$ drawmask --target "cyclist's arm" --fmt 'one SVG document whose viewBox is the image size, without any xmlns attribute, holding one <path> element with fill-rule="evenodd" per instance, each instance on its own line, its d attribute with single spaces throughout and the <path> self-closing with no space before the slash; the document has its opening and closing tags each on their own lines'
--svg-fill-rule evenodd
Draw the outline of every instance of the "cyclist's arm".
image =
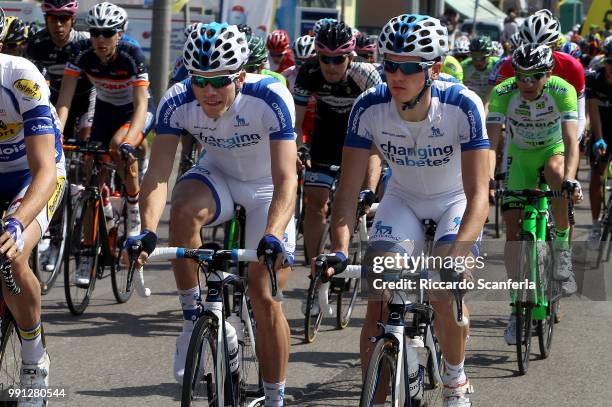
<svg viewBox="0 0 612 407">
<path fill-rule="evenodd" d="M 376 191 L 377 186 L 380 179 L 382 168 L 382 160 L 381 156 L 379 152 L 375 146 L 373 146 L 370 151 L 365 179 L 363 184 L 362 189 L 366 190 Z"/>
<path fill-rule="evenodd" d="M 146 120 L 148 103 L 148 83 L 144 85 L 133 86 L 133 100 L 134 110 L 131 122 L 132 124 L 129 128 L 125 141 L 135 146 L 136 146 L 139 140 L 139 136 L 143 129 Z"/>
<path fill-rule="evenodd" d="M 171 174 L 175 156 L 180 137 L 173 134 L 158 134 L 154 139 L 152 146 L 149 166 L 142 183 L 139 200 L 142 229 L 147 229 L 152 231 L 156 230 L 165 206 L 166 202 L 168 187 L 168 180 Z"/>
<path fill-rule="evenodd" d="M 298 148 L 303 145 L 302 136 L 302 127 L 304 120 L 305 115 L 307 111 L 307 106 L 304 106 L 296 104 L 295 106 L 296 120 L 295 132 L 297 136 L 296 140 Z"/>
<path fill-rule="evenodd" d="M 274 191 L 269 210 L 265 234 L 271 234 L 282 240 L 287 226 L 294 212 L 297 187 L 297 180 L 295 170 L 295 163 L 297 160 L 297 150 L 294 142 L 287 140 L 271 140 L 270 143 L 272 179 L 274 187 Z"/>
<path fill-rule="evenodd" d="M 601 123 L 601 119 L 599 109 L 598 100 L 593 98 L 587 100 L 591 128 L 593 136 L 592 142 L 603 138 Z"/>
<path fill-rule="evenodd" d="M 490 141 L 491 147 L 489 151 L 489 175 L 492 180 L 495 176 L 496 160 L 496 153 L 498 146 L 502 133 L 502 124 L 498 123 L 487 123 L 486 127 L 488 136 Z"/>
<path fill-rule="evenodd" d="M 80 76 L 73 75 L 71 70 L 68 74 L 65 70 L 62 80 L 57 103 L 57 112 L 60 122 L 60 131 L 64 132 L 64 127 L 66 123 L 78 82 Z"/>
<path fill-rule="evenodd" d="M 568 121 L 562 121 L 561 125 L 563 141 L 565 145 L 565 157 L 564 180 L 572 180 L 576 179 L 577 169 L 578 169 L 579 155 L 578 142 L 576 136 L 578 129 L 578 121 L 572 120 Z"/>
</svg>

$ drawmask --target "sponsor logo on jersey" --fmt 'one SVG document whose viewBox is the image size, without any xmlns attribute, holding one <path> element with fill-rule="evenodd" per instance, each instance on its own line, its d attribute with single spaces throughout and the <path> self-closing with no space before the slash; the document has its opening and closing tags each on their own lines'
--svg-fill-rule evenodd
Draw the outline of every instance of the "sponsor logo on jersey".
<svg viewBox="0 0 612 407">
<path fill-rule="evenodd" d="M 37 124 L 31 127 L 31 131 L 35 133 L 40 133 L 50 131 L 48 132 L 53 133 L 53 125 Z"/>
<path fill-rule="evenodd" d="M 271 106 L 274 110 L 276 113 L 278 120 L 279 118 L 281 128 L 283 128 L 287 127 L 286 117 L 285 116 L 281 108 L 278 104 L 278 103 L 275 102 L 271 104 Z"/>
<path fill-rule="evenodd" d="M 4 145 L 0 145 L 0 160 L 4 161 L 8 161 L 17 157 L 13 156 L 25 150 L 25 143 L 18 143 L 20 144 Z"/>
<path fill-rule="evenodd" d="M 380 220 L 374 224 L 374 232 L 372 236 L 374 238 L 382 238 L 380 239 L 399 241 L 401 237 L 393 236 L 393 227 L 389 225 L 386 225 Z"/>
<path fill-rule="evenodd" d="M 26 79 L 20 79 L 15 81 L 13 85 L 15 89 L 24 95 L 28 98 L 37 100 L 41 100 L 42 94 L 40 89 L 40 85 L 30 80 Z"/>
<path fill-rule="evenodd" d="M 0 121 L 0 141 L 7 141 L 12 138 L 16 136 L 20 131 L 22 127 L 22 123 L 7 123 L 1 120 Z"/>
<path fill-rule="evenodd" d="M 248 147 L 256 144 L 261 141 L 261 136 L 256 133 L 239 135 L 238 133 L 234 133 L 234 136 L 228 139 L 217 138 L 213 136 L 207 136 L 200 133 L 197 137 L 201 142 L 210 146 L 228 149 Z"/>
<path fill-rule="evenodd" d="M 432 126 L 431 128 L 432 134 L 428 137 L 440 137 L 444 136 L 444 135 L 439 128 Z"/>
<path fill-rule="evenodd" d="M 536 102 L 535 106 L 537 110 L 538 109 L 544 109 L 546 104 L 545 103 L 544 101 L 539 101 L 541 102 Z"/>
<path fill-rule="evenodd" d="M 399 165 L 414 167 L 433 167 L 442 166 L 450 162 L 451 157 L 454 153 L 454 149 L 452 145 L 438 146 L 427 145 L 426 147 L 416 148 L 395 145 L 390 141 L 380 145 L 380 149 L 387 160 L 391 161 Z"/>
<path fill-rule="evenodd" d="M 353 120 L 351 128 L 351 130 L 353 133 L 357 133 L 358 131 L 358 126 L 361 114 L 362 114 L 365 109 L 364 107 L 359 107 L 359 109 L 355 112 L 353 116 Z"/>
<path fill-rule="evenodd" d="M 396 134 L 384 131 L 381 131 L 381 134 L 388 136 L 400 138 L 406 138 L 406 135 L 400 134 Z"/>
<path fill-rule="evenodd" d="M 234 127 L 241 127 L 248 126 L 251 124 L 247 122 L 245 118 L 241 117 L 238 115 L 235 116 L 236 124 L 235 123 Z"/>
<path fill-rule="evenodd" d="M 451 225 L 447 228 L 447 232 L 449 232 L 454 231 L 458 229 L 461 223 L 462 218 L 458 216 L 456 217 L 454 217 L 452 221 L 454 223 Z"/>
</svg>

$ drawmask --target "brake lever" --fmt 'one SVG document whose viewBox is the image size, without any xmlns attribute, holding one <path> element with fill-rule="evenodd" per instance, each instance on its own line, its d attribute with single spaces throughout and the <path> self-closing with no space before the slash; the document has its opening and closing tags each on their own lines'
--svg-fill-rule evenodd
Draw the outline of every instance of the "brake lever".
<svg viewBox="0 0 612 407">
<path fill-rule="evenodd" d="M 272 253 L 266 253 L 264 257 L 270 280 L 271 290 L 272 296 L 275 301 L 280 302 L 283 298 L 282 293 L 278 290 L 277 279 L 276 273 L 274 269 L 274 264 L 275 260 L 272 256 Z"/>
</svg>

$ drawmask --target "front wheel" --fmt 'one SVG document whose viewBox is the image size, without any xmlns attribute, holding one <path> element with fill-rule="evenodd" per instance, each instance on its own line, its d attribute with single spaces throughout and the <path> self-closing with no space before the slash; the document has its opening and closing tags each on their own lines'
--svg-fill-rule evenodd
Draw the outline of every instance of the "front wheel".
<svg viewBox="0 0 612 407">
<path fill-rule="evenodd" d="M 364 384 L 361 395 L 359 407 L 371 407 L 375 405 L 385 405 L 388 400 L 393 406 L 401 396 L 399 394 L 395 394 L 393 385 L 397 371 L 398 353 L 396 342 L 389 338 L 383 337 L 378 340 L 371 355 Z"/>
<path fill-rule="evenodd" d="M 9 390 L 19 388 L 20 384 L 21 356 L 21 341 L 16 324 L 5 303 L 1 303 L 4 310 L 0 331 L 1 336 L 0 345 L 0 397 L 4 400 L 9 400 Z"/>
<path fill-rule="evenodd" d="M 121 252 L 128 236 L 127 235 L 128 230 L 127 225 L 127 211 L 126 204 L 124 201 L 123 206 L 122 215 L 119 222 L 109 232 L 109 241 L 110 251 L 113 261 L 111 268 L 111 281 L 114 296 L 118 303 L 124 303 L 128 301 L 134 290 L 133 285 L 133 275 L 129 277 L 129 268 L 121 263 Z M 128 287 L 128 280 L 130 281 Z"/>
<path fill-rule="evenodd" d="M 318 300 L 317 292 L 319 284 L 320 276 L 316 274 L 311 278 L 307 296 L 305 315 L 305 341 L 308 343 L 312 343 L 317 336 L 323 317 L 322 311 L 320 308 L 318 313 L 313 315 L 312 310 Z"/>
<path fill-rule="evenodd" d="M 533 329 L 532 322 L 533 297 L 532 292 L 527 286 L 516 290 L 514 303 L 516 320 L 516 348 L 518 365 L 520 374 L 523 375 L 527 373 L 530 358 L 532 333 Z M 533 268 L 537 263 L 536 247 L 532 235 L 526 234 L 522 236 L 521 251 L 518 270 L 517 281 L 523 281 L 527 279 L 531 282 L 536 280 L 533 277 Z"/>
</svg>

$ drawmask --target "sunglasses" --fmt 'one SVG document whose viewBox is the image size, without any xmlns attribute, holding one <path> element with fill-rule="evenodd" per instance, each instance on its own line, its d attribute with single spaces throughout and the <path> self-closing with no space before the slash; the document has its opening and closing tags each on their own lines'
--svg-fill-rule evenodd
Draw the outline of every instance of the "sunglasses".
<svg viewBox="0 0 612 407">
<path fill-rule="evenodd" d="M 330 65 L 339 65 L 345 62 L 347 58 L 347 55 L 330 56 L 324 55 L 319 55 L 319 59 L 322 63 Z"/>
<path fill-rule="evenodd" d="M 74 16 L 70 15 L 64 15 L 66 14 L 61 15 L 47 14 L 46 17 L 47 20 L 52 23 L 59 22 L 62 24 L 64 24 L 72 20 Z"/>
<path fill-rule="evenodd" d="M 110 38 L 117 34 L 118 32 L 117 30 L 107 29 L 102 29 L 92 28 L 90 29 L 89 30 L 90 36 L 95 38 L 96 37 L 102 36 L 105 38 Z"/>
<path fill-rule="evenodd" d="M 396 62 L 389 60 L 384 59 L 383 62 L 383 66 L 385 71 L 390 73 L 394 73 L 398 71 L 398 69 L 405 75 L 412 75 L 424 71 L 424 67 L 429 65 L 422 62 L 409 61 L 407 62 Z"/>
<path fill-rule="evenodd" d="M 483 62 L 487 60 L 487 56 L 472 56 L 472 61 L 477 62 Z"/>
<path fill-rule="evenodd" d="M 529 74 L 518 73 L 517 72 L 515 76 L 517 81 L 520 82 L 528 84 L 532 84 L 540 80 L 547 75 L 544 71 L 539 73 Z"/>
<path fill-rule="evenodd" d="M 231 75 L 225 75 L 221 76 L 207 77 L 191 74 L 191 83 L 195 86 L 199 88 L 204 88 L 210 84 L 213 88 L 218 89 L 228 86 L 232 83 L 239 77 L 240 73 L 236 73 Z"/>
</svg>

